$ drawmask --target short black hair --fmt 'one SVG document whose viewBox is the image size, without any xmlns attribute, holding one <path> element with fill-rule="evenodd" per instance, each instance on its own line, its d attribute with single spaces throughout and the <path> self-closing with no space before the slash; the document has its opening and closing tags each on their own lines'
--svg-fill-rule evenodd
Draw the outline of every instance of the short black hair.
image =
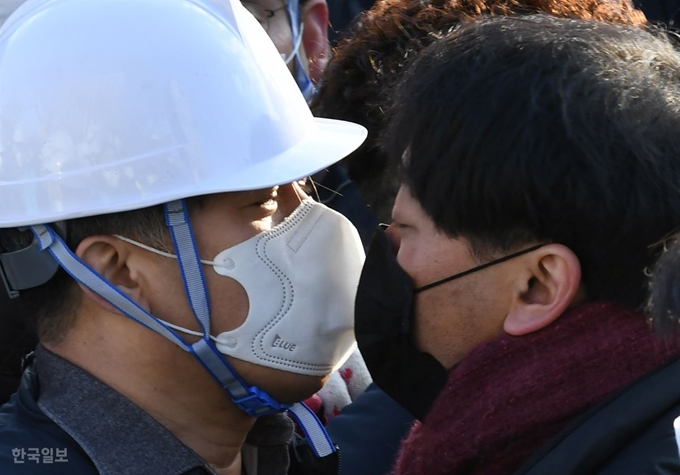
<svg viewBox="0 0 680 475">
<path fill-rule="evenodd" d="M 650 294 L 648 304 L 646 309 L 650 315 L 657 331 L 667 337 L 677 336 L 680 330 L 680 235 L 676 235 L 666 241 L 665 248 L 666 250 L 655 265 L 650 282 Z"/>
<path fill-rule="evenodd" d="M 315 115 L 359 123 L 368 129 L 368 137 L 362 145 L 343 160 L 351 179 L 356 182 L 363 198 L 380 220 L 387 221 L 400 183 L 385 150 L 380 145 L 380 138 L 388 118 L 388 104 L 391 91 L 407 66 L 427 46 L 455 28 L 460 22 L 487 14 L 500 15 L 524 15 L 541 12 L 560 17 L 589 19 L 631 25 L 646 25 L 646 17 L 628 0 L 605 1 L 597 0 L 377 0 L 372 8 L 356 18 L 351 29 L 335 48 L 325 70 L 318 94 L 312 106 Z"/>
<path fill-rule="evenodd" d="M 400 161 L 403 180 L 438 228 L 452 237 L 466 237 L 477 252 L 504 251 L 531 243 L 556 242 L 570 247 L 580 259 L 583 280 L 589 300 L 612 300 L 637 308 L 644 302 L 646 289 L 643 269 L 655 259 L 655 244 L 680 224 L 680 85 L 680 56 L 665 33 L 644 28 L 536 14 L 522 17 L 490 17 L 466 23 L 422 52 L 406 73 L 393 98 L 392 118 L 382 143 L 392 159 Z"/>
</svg>

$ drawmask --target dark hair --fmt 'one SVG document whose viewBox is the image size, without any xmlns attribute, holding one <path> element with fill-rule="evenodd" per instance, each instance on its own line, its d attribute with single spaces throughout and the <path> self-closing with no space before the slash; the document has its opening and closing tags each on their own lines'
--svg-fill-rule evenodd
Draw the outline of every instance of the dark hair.
<svg viewBox="0 0 680 475">
<path fill-rule="evenodd" d="M 392 159 L 400 160 L 405 183 L 438 228 L 452 237 L 465 236 L 477 252 L 502 251 L 535 242 L 559 242 L 571 248 L 581 261 L 583 281 L 590 300 L 608 299 L 636 307 L 643 303 L 645 290 L 643 270 L 654 258 L 653 246 L 680 222 L 680 140 L 680 56 L 662 32 L 653 33 L 641 28 L 539 15 L 521 17 L 493 17 L 466 24 L 420 53 L 394 95 L 394 108 L 384 144 Z"/>
<path fill-rule="evenodd" d="M 34 288 L 21 291 L 19 298 L 21 311 L 27 320 L 31 319 L 33 327 L 37 329 L 39 339 L 43 341 L 58 342 L 72 326 L 76 310 L 82 294 L 75 282 L 61 267 L 55 276 L 44 285 Z M 89 236 L 107 234 L 120 234 L 166 251 L 171 246 L 165 223 L 163 207 L 160 205 L 137 210 L 69 220 L 66 224 L 65 242 L 71 250 L 75 250 L 82 240 Z M 33 241 L 33 234 L 29 231 L 20 231 L 14 228 L 0 229 L 0 252 L 10 252 L 27 247 Z M 0 292 L 5 292 L 4 288 L 0 287 Z"/>
<path fill-rule="evenodd" d="M 351 179 L 357 183 L 364 199 L 382 221 L 389 220 L 392 204 L 399 182 L 389 165 L 387 154 L 379 146 L 379 138 L 386 122 L 388 98 L 393 86 L 400 77 L 405 66 L 425 47 L 456 27 L 461 21 L 486 14 L 505 15 L 544 12 L 561 17 L 591 19 L 631 25 L 644 25 L 646 20 L 643 14 L 634 8 L 630 0 L 378 0 L 373 7 L 358 18 L 346 38 L 339 42 L 324 73 L 324 79 L 313 107 L 315 115 L 352 121 L 364 125 L 368 130 L 369 136 L 362 146 L 343 161 L 347 167 Z"/>
<path fill-rule="evenodd" d="M 23 362 L 26 355 L 33 351 L 37 343 L 37 338 L 35 330 L 31 325 L 32 321 L 27 312 L 22 308 L 20 299 L 11 300 L 0 283 L 0 405 L 6 403 L 18 387 L 23 368 Z"/>
<path fill-rule="evenodd" d="M 650 315 L 656 329 L 662 334 L 668 337 L 675 336 L 680 332 L 680 243 L 676 234 L 664 244 L 664 252 L 654 267 L 650 284 L 650 295 L 646 310 Z"/>
</svg>

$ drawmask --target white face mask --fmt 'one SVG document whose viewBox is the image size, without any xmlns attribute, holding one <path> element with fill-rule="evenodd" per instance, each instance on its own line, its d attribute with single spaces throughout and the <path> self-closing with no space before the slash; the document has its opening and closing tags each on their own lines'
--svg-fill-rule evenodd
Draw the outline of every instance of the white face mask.
<svg viewBox="0 0 680 475">
<path fill-rule="evenodd" d="M 201 261 L 212 266 L 218 274 L 232 278 L 243 286 L 249 298 L 249 313 L 244 323 L 234 330 L 223 332 L 212 338 L 221 353 L 259 365 L 305 375 L 320 376 L 328 374 L 343 364 L 356 346 L 353 328 L 354 303 L 364 257 L 364 251 L 356 229 L 344 216 L 313 200 L 305 200 L 292 214 L 276 227 L 219 253 L 213 261 Z M 117 235 L 121 239 L 167 257 L 174 256 Z M 192 334 L 197 333 L 171 324 L 177 330 Z"/>
</svg>

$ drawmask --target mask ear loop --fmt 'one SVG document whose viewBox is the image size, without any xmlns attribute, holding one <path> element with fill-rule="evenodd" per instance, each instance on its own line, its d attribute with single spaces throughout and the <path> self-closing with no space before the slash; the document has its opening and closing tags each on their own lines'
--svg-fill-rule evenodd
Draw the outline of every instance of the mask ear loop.
<svg viewBox="0 0 680 475">
<path fill-rule="evenodd" d="M 439 280 L 421 287 L 414 289 L 414 293 L 418 293 L 440 285 L 445 283 L 465 276 L 506 261 L 530 252 L 539 249 L 547 244 L 542 243 L 505 256 L 500 258 L 472 268 Z"/>
<path fill-rule="evenodd" d="M 297 37 L 297 40 L 294 41 L 294 48 L 288 56 L 282 53 L 281 56 L 284 61 L 286 65 L 289 65 L 292 60 L 297 57 L 299 58 L 299 51 L 302 41 L 304 30 L 304 24 L 300 24 L 300 32 Z"/>
<path fill-rule="evenodd" d="M 288 12 L 293 40 L 294 49 L 291 56 L 296 58 L 294 77 L 299 88 L 309 105 L 316 94 L 316 89 L 303 64 L 299 53 L 299 49 L 303 38 L 304 26 L 299 8 L 299 0 L 288 0 Z M 286 59 L 286 65 L 293 59 L 290 57 Z"/>
<path fill-rule="evenodd" d="M 147 245 L 121 235 L 113 234 L 113 236 L 120 240 L 140 248 L 151 252 L 164 257 L 173 259 L 177 260 L 178 256 L 169 252 L 159 250 Z M 207 260 L 199 259 L 202 264 L 215 266 L 219 265 L 216 262 Z"/>
</svg>

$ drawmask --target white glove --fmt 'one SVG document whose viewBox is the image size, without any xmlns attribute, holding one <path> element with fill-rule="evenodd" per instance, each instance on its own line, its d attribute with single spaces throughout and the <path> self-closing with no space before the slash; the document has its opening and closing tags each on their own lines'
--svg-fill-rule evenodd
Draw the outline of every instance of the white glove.
<svg viewBox="0 0 680 475">
<path fill-rule="evenodd" d="M 358 347 L 341 368 L 331 374 L 329 379 L 325 386 L 316 394 L 321 398 L 323 405 L 323 414 L 326 423 L 338 415 L 343 408 L 354 400 L 358 396 L 363 393 L 371 382 L 371 377 Z"/>
</svg>

